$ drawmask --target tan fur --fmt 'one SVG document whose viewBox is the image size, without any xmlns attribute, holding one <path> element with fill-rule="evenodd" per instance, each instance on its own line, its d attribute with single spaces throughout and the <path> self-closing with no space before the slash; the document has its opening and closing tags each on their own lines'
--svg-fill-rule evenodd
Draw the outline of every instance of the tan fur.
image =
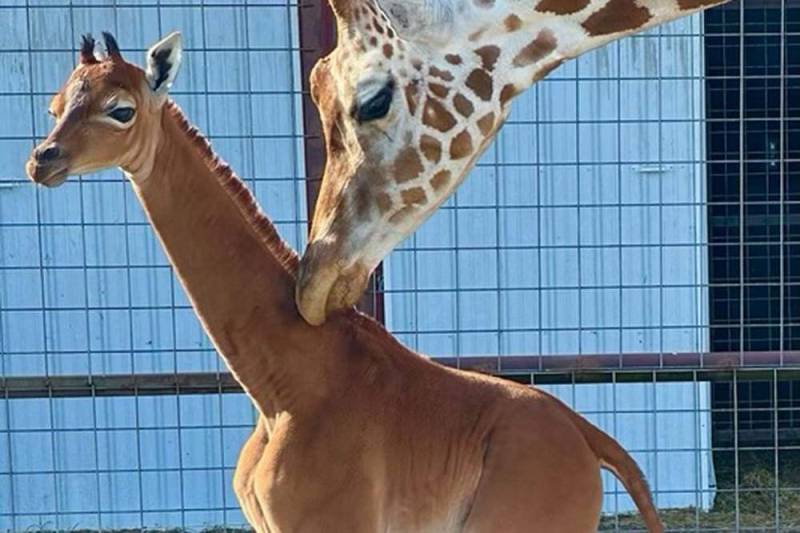
<svg viewBox="0 0 800 533">
<path fill-rule="evenodd" d="M 578 533 L 596 531 L 602 495 L 599 470 L 605 464 L 620 476 L 643 513 L 651 531 L 661 531 L 648 491 L 634 462 L 614 441 L 552 397 L 540 391 L 490 377 L 444 368 L 403 347 L 377 323 L 353 311 L 335 313 L 325 325 L 313 329 L 298 314 L 293 300 L 297 259 L 256 205 L 243 183 L 212 151 L 206 140 L 187 123 L 177 106 L 154 101 L 139 69 L 121 62 L 78 67 L 73 76 L 91 78 L 91 90 L 83 94 L 87 110 L 121 85 L 139 102 L 136 123 L 117 136 L 98 122 L 76 116 L 65 127 L 62 116 L 43 144 L 58 143 L 64 147 L 63 165 L 69 175 L 74 161 L 84 161 L 98 169 L 120 165 L 130 175 L 135 190 L 206 332 L 261 414 L 257 426 L 240 453 L 233 484 L 246 518 L 258 532 L 519 532 Z M 27 170 L 34 181 L 52 184 L 53 169 L 32 160 Z"/>
</svg>

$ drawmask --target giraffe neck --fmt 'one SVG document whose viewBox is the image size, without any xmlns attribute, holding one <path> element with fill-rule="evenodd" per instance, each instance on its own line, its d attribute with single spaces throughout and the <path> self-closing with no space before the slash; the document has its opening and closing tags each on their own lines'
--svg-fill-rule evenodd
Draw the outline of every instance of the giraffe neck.
<svg viewBox="0 0 800 533">
<path fill-rule="evenodd" d="M 168 103 L 162 114 L 161 130 L 152 169 L 147 176 L 132 174 L 131 182 L 199 318 L 221 356 L 263 414 L 269 417 L 278 411 L 289 409 L 304 390 L 301 381 L 309 387 L 309 363 L 303 357 L 320 352 L 302 344 L 302 336 L 295 337 L 291 349 L 284 346 L 292 330 L 303 324 L 296 311 L 293 297 L 296 261 L 294 253 L 281 242 L 270 222 L 260 213 L 245 186 L 211 151 L 206 141 L 190 127 L 174 104 Z"/>
<path fill-rule="evenodd" d="M 499 99 L 502 88 L 513 84 L 515 95 L 545 76 L 563 62 L 610 42 L 699 11 L 729 0 L 537 0 L 530 2 L 519 0 L 378 0 L 377 4 L 364 0 L 363 5 L 376 7 L 403 41 L 415 44 L 410 48 L 417 48 L 418 54 L 437 67 L 452 70 L 456 61 L 464 68 L 483 68 L 500 90 L 494 95 Z M 467 77 L 457 77 L 451 85 L 467 82 Z M 506 102 L 511 90 L 509 86 L 506 90 Z"/>
<path fill-rule="evenodd" d="M 401 141 L 407 147 L 398 149 L 393 172 L 404 183 L 400 197 L 404 206 L 390 216 L 389 222 L 404 231 L 420 221 L 414 219 L 417 205 L 439 206 L 463 180 L 469 170 L 489 144 L 509 113 L 511 100 L 567 60 L 617 39 L 681 17 L 727 0 L 539 0 L 533 4 L 519 0 L 365 0 L 353 5 L 351 53 L 366 52 L 379 70 L 389 70 L 403 88 L 407 112 L 425 128 L 413 128 Z M 425 182 L 414 182 L 417 176 L 428 176 Z"/>
</svg>

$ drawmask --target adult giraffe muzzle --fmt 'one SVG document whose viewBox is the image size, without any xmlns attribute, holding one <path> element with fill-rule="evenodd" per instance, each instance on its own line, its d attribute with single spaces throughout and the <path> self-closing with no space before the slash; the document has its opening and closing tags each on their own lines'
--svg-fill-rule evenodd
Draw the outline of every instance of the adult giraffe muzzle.
<svg viewBox="0 0 800 533">
<path fill-rule="evenodd" d="M 327 161 L 307 249 L 304 256 L 295 298 L 300 312 L 310 324 L 320 325 L 332 311 L 354 305 L 360 297 L 370 272 L 399 243 L 425 221 L 454 192 L 497 133 L 508 114 L 511 100 L 565 61 L 620 38 L 693 13 L 728 0 L 540 0 L 531 3 L 499 0 L 331 0 L 339 29 L 337 48 L 313 68 L 310 91 L 320 113 L 326 143 Z"/>
</svg>

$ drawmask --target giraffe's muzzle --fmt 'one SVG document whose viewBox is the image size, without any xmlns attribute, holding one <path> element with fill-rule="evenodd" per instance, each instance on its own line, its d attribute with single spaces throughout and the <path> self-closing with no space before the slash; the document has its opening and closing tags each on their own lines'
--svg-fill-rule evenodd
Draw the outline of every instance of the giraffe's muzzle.
<svg viewBox="0 0 800 533">
<path fill-rule="evenodd" d="M 56 143 L 41 143 L 43 144 L 34 149 L 25 165 L 25 169 L 28 176 L 35 183 L 49 187 L 57 187 L 66 181 L 68 174 L 68 163 L 63 151 Z"/>
<path fill-rule="evenodd" d="M 322 325 L 331 312 L 352 307 L 358 302 L 366 287 L 371 269 L 356 261 L 351 264 L 346 264 L 337 253 L 336 247 L 325 241 L 317 241 L 309 243 L 301 261 L 296 288 L 295 302 L 302 317 L 311 325 Z"/>
</svg>

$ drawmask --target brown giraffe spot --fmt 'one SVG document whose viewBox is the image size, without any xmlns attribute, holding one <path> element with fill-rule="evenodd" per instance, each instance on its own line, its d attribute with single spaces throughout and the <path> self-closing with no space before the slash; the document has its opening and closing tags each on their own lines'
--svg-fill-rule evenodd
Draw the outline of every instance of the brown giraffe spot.
<svg viewBox="0 0 800 533">
<path fill-rule="evenodd" d="M 483 67 L 486 71 L 492 71 L 494 68 L 500 53 L 499 47 L 492 45 L 486 45 L 474 51 L 481 58 Z"/>
<path fill-rule="evenodd" d="M 425 203 L 427 199 L 425 191 L 420 187 L 415 187 L 405 190 L 401 191 L 401 197 L 405 205 L 409 206 L 417 204 L 421 205 Z"/>
<path fill-rule="evenodd" d="M 577 12 L 589 5 L 590 0 L 542 0 L 536 5 L 535 9 L 540 12 L 551 12 L 560 15 L 565 15 Z"/>
<path fill-rule="evenodd" d="M 449 88 L 443 85 L 436 83 L 429 83 L 428 87 L 432 93 L 440 98 L 446 98 L 449 92 Z"/>
<path fill-rule="evenodd" d="M 421 174 L 424 169 L 422 162 L 416 149 L 409 147 L 405 147 L 398 155 L 394 163 L 394 178 L 397 183 L 403 183 L 416 178 Z"/>
<path fill-rule="evenodd" d="M 595 12 L 582 23 L 583 28 L 592 36 L 604 35 L 622 32 L 639 28 L 651 19 L 652 15 L 646 7 L 637 5 L 636 0 L 610 0 L 603 8 Z"/>
<path fill-rule="evenodd" d="M 495 0 L 476 0 L 475 2 L 479 7 L 486 8 L 490 8 L 494 6 L 495 2 Z"/>
<path fill-rule="evenodd" d="M 376 16 L 378 15 L 378 11 L 376 9 L 371 3 L 367 3 L 367 7 L 372 14 Z"/>
<path fill-rule="evenodd" d="M 455 160 L 463 158 L 469 155 L 473 152 L 472 138 L 467 130 L 464 130 L 454 137 L 450 146 L 450 155 L 451 159 Z"/>
<path fill-rule="evenodd" d="M 429 74 L 433 76 L 437 77 L 445 81 L 453 81 L 454 77 L 449 71 L 440 69 L 435 66 L 431 66 L 429 70 Z"/>
<path fill-rule="evenodd" d="M 436 191 L 438 191 L 445 187 L 448 183 L 451 176 L 451 172 L 447 170 L 442 170 L 438 172 L 431 178 L 430 183 L 431 187 Z"/>
<path fill-rule="evenodd" d="M 385 214 L 391 209 L 392 205 L 392 201 L 390 195 L 384 192 L 380 192 L 376 197 L 376 201 L 379 210 L 381 214 Z"/>
<path fill-rule="evenodd" d="M 420 148 L 426 159 L 434 163 L 438 163 L 441 158 L 441 143 L 435 138 L 431 136 L 423 134 L 420 138 Z"/>
<path fill-rule="evenodd" d="M 395 213 L 389 218 L 389 223 L 394 224 L 399 223 L 410 215 L 415 211 L 415 208 L 411 206 L 405 206 Z"/>
<path fill-rule="evenodd" d="M 393 39 L 395 36 L 393 29 L 391 27 L 387 27 L 387 37 L 391 39 Z"/>
<path fill-rule="evenodd" d="M 360 219 L 367 219 L 371 214 L 375 201 L 372 196 L 370 188 L 366 187 L 355 188 L 353 195 L 353 203 L 356 216 Z M 385 174 L 375 167 L 368 167 L 358 174 L 368 183 L 381 184 L 385 183 Z M 381 199 L 378 196 L 377 200 L 380 208 Z"/>
<path fill-rule="evenodd" d="M 388 59 L 391 59 L 393 55 L 393 48 L 391 44 L 385 43 L 382 48 L 384 56 Z"/>
<path fill-rule="evenodd" d="M 404 91 L 406 100 L 410 115 L 415 115 L 418 103 L 417 88 L 417 84 L 413 82 L 406 85 Z"/>
<path fill-rule="evenodd" d="M 495 116 L 493 112 L 490 112 L 478 120 L 477 124 L 481 132 L 484 137 L 488 136 L 491 132 L 495 122 Z"/>
<path fill-rule="evenodd" d="M 471 101 L 461 93 L 457 93 L 454 98 L 453 102 L 456 110 L 459 113 L 463 116 L 468 118 L 474 111 L 474 107 Z"/>
<path fill-rule="evenodd" d="M 462 60 L 460 56 L 455 54 L 449 54 L 445 55 L 445 60 L 449 63 L 453 65 L 457 65 L 461 64 Z"/>
<path fill-rule="evenodd" d="M 519 93 L 516 87 L 512 84 L 507 84 L 502 88 L 500 96 L 500 101 L 501 105 L 504 105 L 515 96 Z"/>
<path fill-rule="evenodd" d="M 696 9 L 705 6 L 716 4 L 721 2 L 721 0 L 678 0 L 679 9 L 683 10 Z"/>
<path fill-rule="evenodd" d="M 513 32 L 519 30 L 522 25 L 522 21 L 521 21 L 520 17 L 515 14 L 510 14 L 504 21 L 505 28 L 509 32 Z"/>
<path fill-rule="evenodd" d="M 358 188 L 354 191 L 353 200 L 354 210 L 357 218 L 362 220 L 367 219 L 370 213 L 371 203 L 372 199 L 367 188 Z"/>
<path fill-rule="evenodd" d="M 378 45 L 378 41 L 376 37 L 375 36 L 371 36 L 369 40 L 369 45 L 374 48 L 375 47 Z"/>
<path fill-rule="evenodd" d="M 532 84 L 542 79 L 548 75 L 551 72 L 560 66 L 566 60 L 562 59 L 559 59 L 544 65 L 541 69 L 537 71 L 532 80 Z"/>
<path fill-rule="evenodd" d="M 371 32 L 372 30 L 372 28 L 370 24 L 368 22 L 366 25 L 365 23 L 364 30 L 367 32 Z"/>
<path fill-rule="evenodd" d="M 469 41 L 473 42 L 478 40 L 483 35 L 487 28 L 485 27 L 474 32 L 468 36 Z"/>
<path fill-rule="evenodd" d="M 481 69 L 474 69 L 467 78 L 466 84 L 475 94 L 485 101 L 489 101 L 491 98 L 493 90 L 492 79 L 486 71 Z"/>
<path fill-rule="evenodd" d="M 383 34 L 384 33 L 384 29 L 377 19 L 373 19 L 372 23 L 376 30 L 379 34 Z"/>
<path fill-rule="evenodd" d="M 423 113 L 423 123 L 441 132 L 446 132 L 453 128 L 457 121 L 453 116 L 443 105 L 438 99 L 428 97 L 426 101 Z"/>
<path fill-rule="evenodd" d="M 513 65 L 517 67 L 526 67 L 539 61 L 555 50 L 557 43 L 555 36 L 550 30 L 544 29 L 538 34 L 534 40 L 520 50 L 513 60 Z"/>
</svg>

